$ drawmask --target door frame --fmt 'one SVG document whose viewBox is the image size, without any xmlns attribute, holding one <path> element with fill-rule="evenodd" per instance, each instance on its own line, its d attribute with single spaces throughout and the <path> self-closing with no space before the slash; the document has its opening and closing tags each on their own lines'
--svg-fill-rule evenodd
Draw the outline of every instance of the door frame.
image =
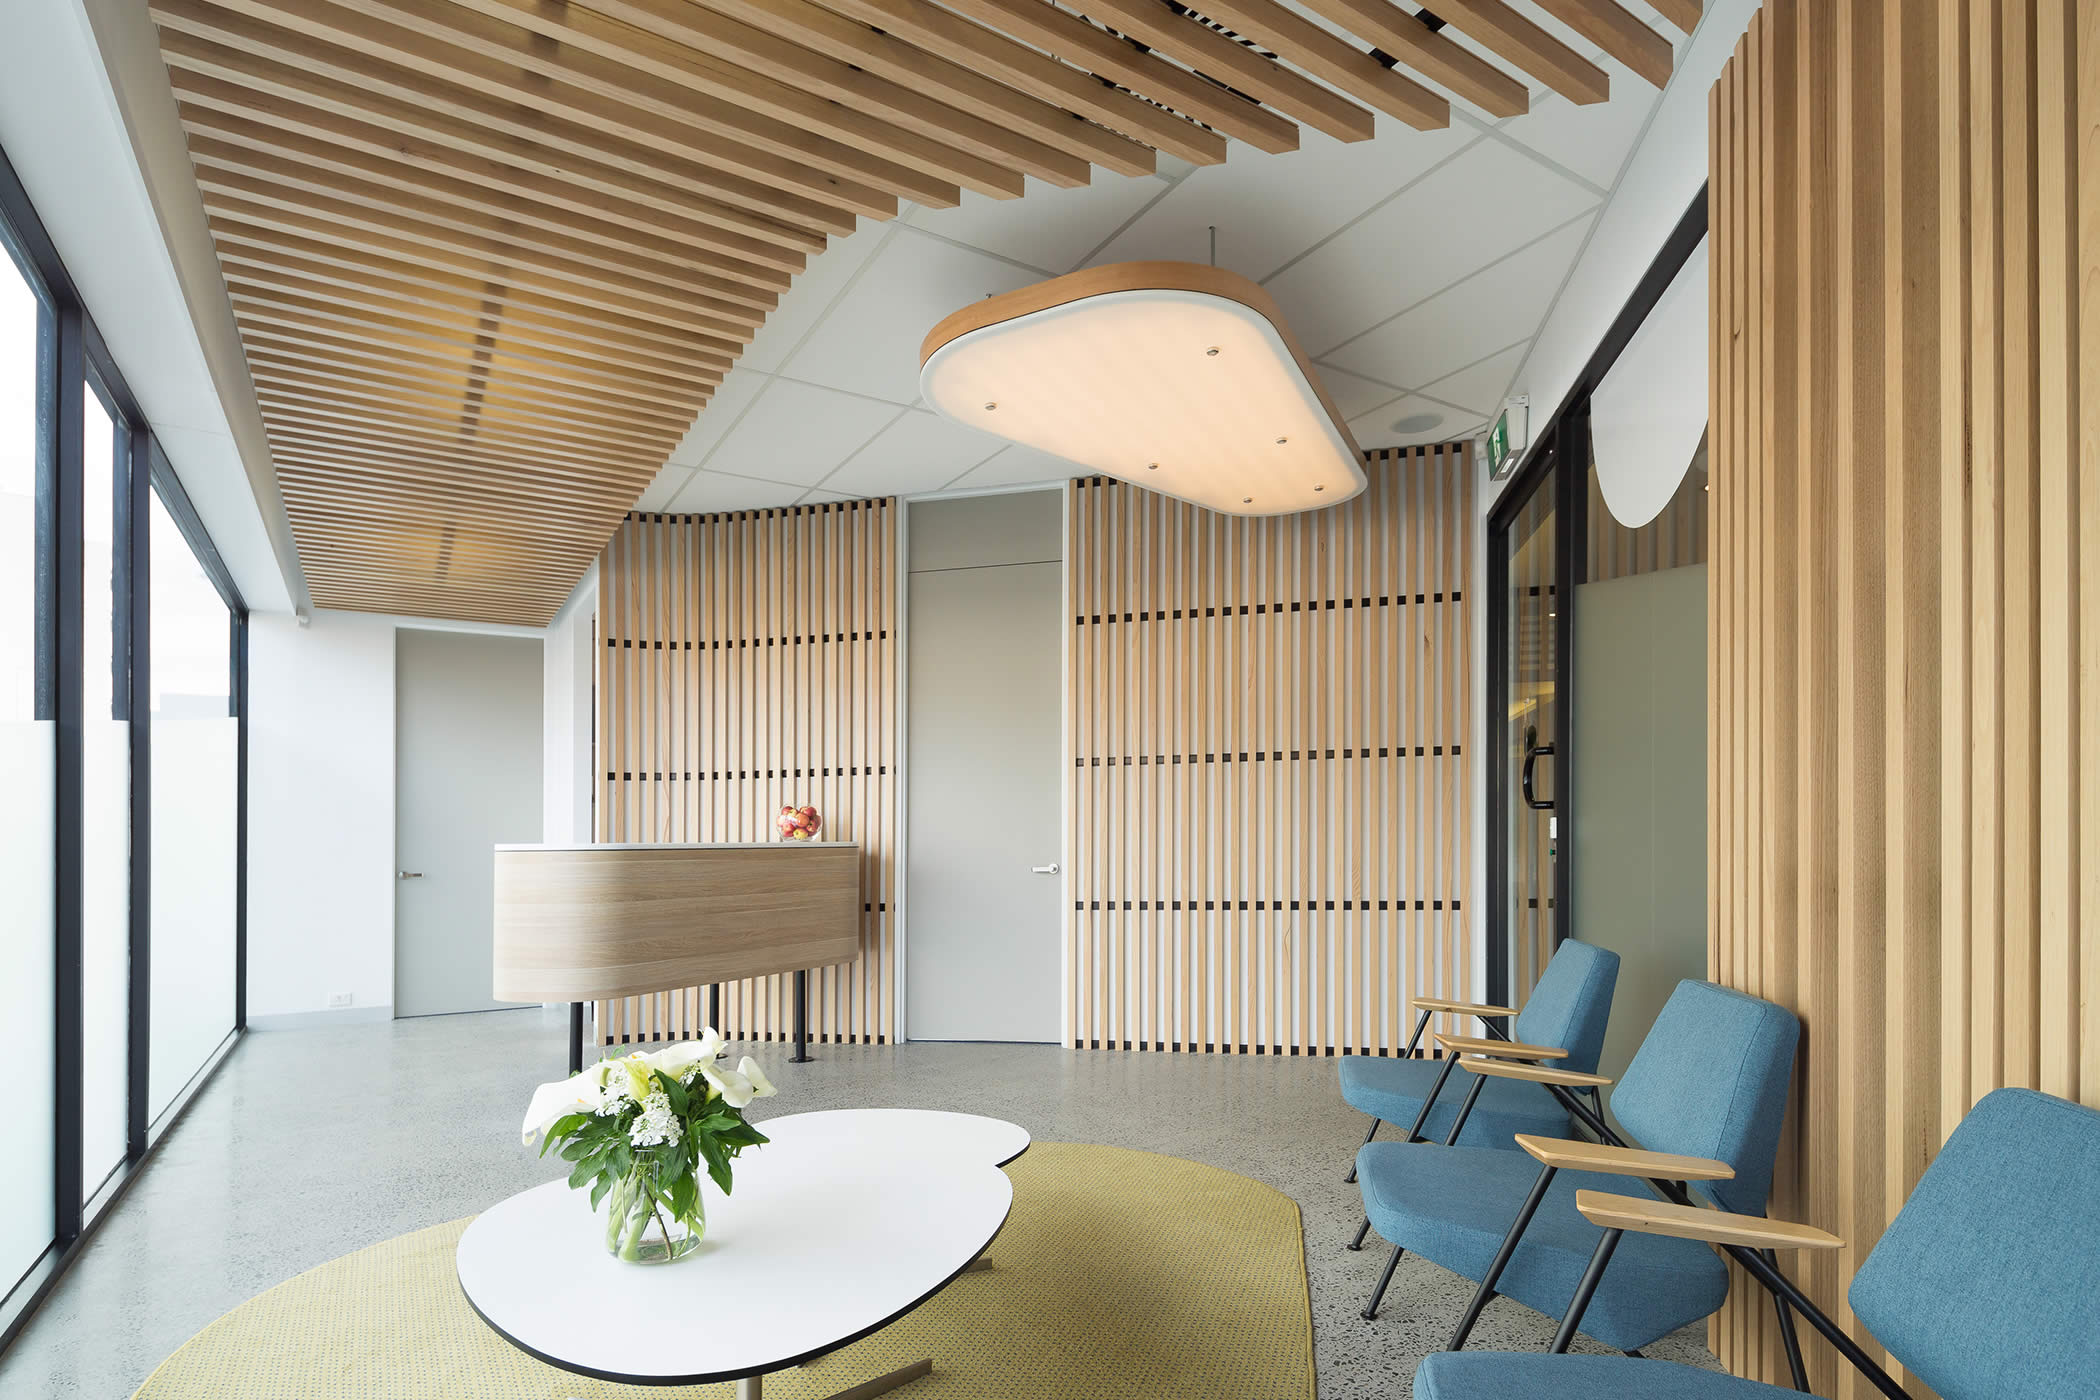
<svg viewBox="0 0 2100 1400">
<path fill-rule="evenodd" d="M 1521 509 L 1538 493 L 1556 462 L 1563 468 L 1553 477 L 1556 609 L 1554 687 L 1557 735 L 1552 770 L 1554 816 L 1558 819 L 1553 882 L 1553 945 L 1574 935 L 1572 893 L 1577 875 L 1565 819 L 1578 776 L 1578 758 L 1569 742 L 1580 700 L 1571 682 L 1578 614 L 1575 584 L 1587 574 L 1587 447 L 1591 396 L 1709 231 L 1708 188 L 1703 182 L 1592 354 L 1521 459 L 1487 516 L 1487 615 L 1485 713 L 1487 997 L 1498 1004 L 1512 1005 L 1510 930 L 1507 903 L 1511 853 L 1508 838 L 1511 796 L 1507 738 L 1509 535 Z"/>
</svg>

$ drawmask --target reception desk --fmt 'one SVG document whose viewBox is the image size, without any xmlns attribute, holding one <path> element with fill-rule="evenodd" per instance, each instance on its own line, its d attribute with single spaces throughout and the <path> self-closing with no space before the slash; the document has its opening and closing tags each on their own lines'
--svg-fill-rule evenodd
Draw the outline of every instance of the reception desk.
<svg viewBox="0 0 2100 1400">
<path fill-rule="evenodd" d="M 838 842 L 499 845 L 494 852 L 494 997 L 502 1001 L 572 1003 L 572 1063 L 581 1061 L 582 1004 L 700 989 L 746 978 L 795 972 L 797 1060 L 806 1059 L 806 976 L 808 969 L 852 961 L 858 954 L 861 902 L 858 845 Z"/>
</svg>

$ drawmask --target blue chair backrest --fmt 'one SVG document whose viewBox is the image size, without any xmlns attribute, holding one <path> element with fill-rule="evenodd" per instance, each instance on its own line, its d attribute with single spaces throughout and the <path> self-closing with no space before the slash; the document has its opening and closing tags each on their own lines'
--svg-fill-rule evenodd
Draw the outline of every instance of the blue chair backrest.
<svg viewBox="0 0 2100 1400">
<path fill-rule="evenodd" d="M 2086 1400 L 2100 1392 L 2100 1227 L 2093 1208 L 2100 1199 L 2100 1112 L 2029 1090 L 2007 1088 L 1986 1095 L 1957 1127 L 1853 1280 L 1849 1295 L 1855 1313 L 1899 1361 L 1946 1400 Z"/>
<path fill-rule="evenodd" d="M 1645 1149 L 1722 1160 L 1735 1170 L 1733 1180 L 1691 1184 L 1724 1209 L 1757 1215 L 1765 1212 L 1799 1031 L 1797 1019 L 1781 1006 L 1715 984 L 1687 979 L 1677 985 L 1611 1096 L 1611 1107 L 1621 1126 Z"/>
<path fill-rule="evenodd" d="M 1511 1038 L 1521 1043 L 1562 1048 L 1570 1053 L 1558 1066 L 1594 1074 L 1604 1041 L 1620 963 L 1620 955 L 1570 938 L 1562 943 L 1550 959 L 1511 1029 Z"/>
</svg>

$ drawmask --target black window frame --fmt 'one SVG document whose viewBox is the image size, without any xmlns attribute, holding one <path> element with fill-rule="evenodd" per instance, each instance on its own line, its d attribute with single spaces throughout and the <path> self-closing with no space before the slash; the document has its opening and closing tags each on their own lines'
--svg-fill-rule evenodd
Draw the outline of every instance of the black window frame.
<svg viewBox="0 0 2100 1400">
<path fill-rule="evenodd" d="M 55 724 L 54 858 L 54 1118 L 49 1135 L 54 1171 L 50 1243 L 19 1279 L 0 1278 L 0 1353 L 11 1344 L 246 1029 L 247 718 L 248 609 L 4 152 L 0 150 L 0 258 L 19 271 L 38 300 L 34 714 Z M 229 685 L 236 730 L 236 813 L 234 1022 L 228 1034 L 160 1115 L 150 1120 L 152 927 L 150 497 L 155 491 L 228 609 L 231 650 Z M 90 1193 L 83 1190 L 82 745 L 83 569 L 97 564 L 84 558 L 84 438 L 90 393 L 112 410 L 118 437 L 113 501 L 112 695 L 117 716 L 130 721 L 130 825 L 125 1152 L 120 1167 Z"/>
</svg>

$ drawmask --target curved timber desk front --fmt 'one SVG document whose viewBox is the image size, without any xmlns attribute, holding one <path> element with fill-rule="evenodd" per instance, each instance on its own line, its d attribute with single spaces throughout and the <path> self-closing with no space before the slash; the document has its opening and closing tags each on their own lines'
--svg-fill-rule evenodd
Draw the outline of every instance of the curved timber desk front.
<svg viewBox="0 0 2100 1400">
<path fill-rule="evenodd" d="M 860 849 L 854 842 L 781 842 L 499 845 L 494 852 L 494 997 L 500 1001 L 572 1003 L 571 1070 L 580 1069 L 582 1004 L 790 972 L 796 973 L 796 1060 L 806 1059 L 806 976 L 808 969 L 853 961 L 859 953 Z"/>
</svg>

